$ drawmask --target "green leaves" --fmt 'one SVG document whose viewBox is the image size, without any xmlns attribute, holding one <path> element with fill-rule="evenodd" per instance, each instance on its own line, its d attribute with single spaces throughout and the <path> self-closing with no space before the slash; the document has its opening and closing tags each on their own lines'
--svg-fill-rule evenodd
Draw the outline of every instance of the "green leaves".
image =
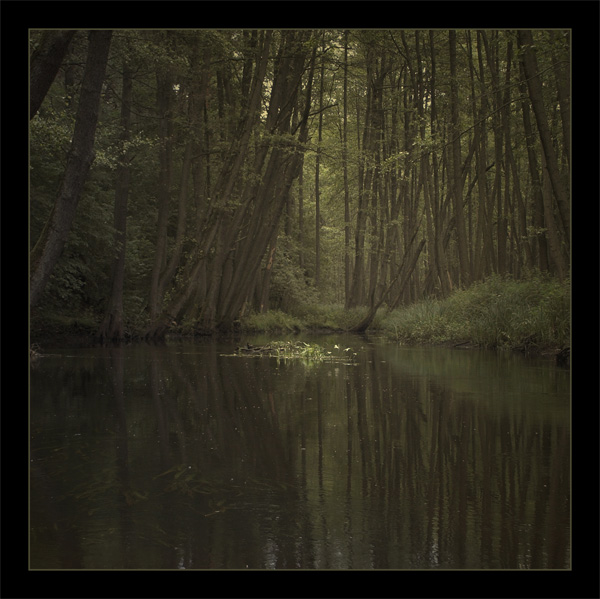
<svg viewBox="0 0 600 599">
<path fill-rule="evenodd" d="M 350 347 L 342 349 L 338 344 L 334 345 L 332 350 L 314 343 L 309 343 L 302 341 L 272 341 L 262 346 L 253 346 L 249 344 L 245 347 L 238 348 L 234 355 L 248 357 L 274 357 L 279 359 L 288 360 L 300 359 L 317 362 L 330 361 L 337 361 L 341 360 L 346 361 L 355 357 L 357 353 L 352 352 Z"/>
</svg>

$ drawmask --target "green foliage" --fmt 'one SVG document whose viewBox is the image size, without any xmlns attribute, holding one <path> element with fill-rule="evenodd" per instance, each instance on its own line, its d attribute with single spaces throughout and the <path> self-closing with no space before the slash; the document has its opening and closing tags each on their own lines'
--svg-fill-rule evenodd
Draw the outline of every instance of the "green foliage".
<svg viewBox="0 0 600 599">
<path fill-rule="evenodd" d="M 279 241 L 274 263 L 270 289 L 271 306 L 287 312 L 292 312 L 299 305 L 318 302 L 318 295 L 316 289 L 310 285 L 304 271 L 298 263 L 297 259 L 299 248 L 292 238 L 286 235 L 281 235 Z"/>
<path fill-rule="evenodd" d="M 324 347 L 315 343 L 309 343 L 302 341 L 272 341 L 262 346 L 255 346 L 249 345 L 237 349 L 235 355 L 249 357 L 275 357 L 281 359 L 303 359 L 309 361 L 344 361 L 353 360 L 357 354 L 351 347 L 342 347 L 337 344 L 330 347 Z"/>
<path fill-rule="evenodd" d="M 256 313 L 242 319 L 242 330 L 249 332 L 296 332 L 304 329 L 303 324 L 298 318 L 284 313 L 278 310 L 272 310 L 265 313 Z"/>
<path fill-rule="evenodd" d="M 449 116 L 448 31 L 426 33 L 353 30 L 349 32 L 347 83 L 344 87 L 344 31 L 317 31 L 304 49 L 318 43 L 308 140 L 301 146 L 296 135 L 264 129 L 275 74 L 277 50 L 285 37 L 281 31 L 274 31 L 262 97 L 264 112 L 251 129 L 248 154 L 229 196 L 219 197 L 216 182 L 229 177 L 221 170 L 241 133 L 248 90 L 259 58 L 251 30 L 121 31 L 115 33 L 95 138 L 95 159 L 66 245 L 43 300 L 48 308 L 76 314 L 91 310 L 101 316 L 110 293 L 110 274 L 115 253 L 113 218 L 117 166 L 126 162 L 130 167 L 124 298 L 125 321 L 133 328 L 145 328 L 152 267 L 156 254 L 160 135 L 156 99 L 157 72 L 170 78 L 169 139 L 172 145 L 167 261 L 174 246 L 184 150 L 190 140 L 194 148 L 186 233 L 204 243 L 198 225 L 206 215 L 206 231 L 217 219 L 226 224 L 252 184 L 261 182 L 274 149 L 303 153 L 303 179 L 292 184 L 289 198 L 272 198 L 271 212 L 283 201 L 285 225 L 280 227 L 268 292 L 272 311 L 243 318 L 243 326 L 250 331 L 294 331 L 306 328 L 347 330 L 366 314 L 366 308 L 344 310 L 346 250 L 354 263 L 359 200 L 369 199 L 363 258 L 398 263 L 406 246 L 409 224 L 424 213 L 424 185 L 413 185 L 415 172 L 437 173 L 442 197 L 451 182 L 433 159 L 432 150 L 441 151 L 448 139 L 440 134 Z M 378 317 L 372 326 L 405 343 L 434 343 L 467 339 L 484 347 L 565 345 L 570 335 L 569 286 L 539 276 L 526 283 L 494 277 L 439 302 L 430 300 Z M 30 247 L 38 240 L 52 210 L 70 147 L 87 45 L 87 35 L 80 31 L 40 110 L 30 123 Z M 492 126 L 503 114 L 486 109 L 482 98 L 493 98 L 492 80 L 477 77 L 478 68 L 493 60 L 504 80 L 508 43 L 516 44 L 515 31 L 489 32 L 490 57 L 478 42 L 476 32 L 458 32 L 459 125 L 463 152 L 467 151 L 474 119 L 485 118 L 488 157 L 492 155 L 497 141 Z M 568 62 L 569 39 L 565 32 L 534 32 L 539 67 L 558 151 L 564 153 L 557 99 L 557 69 Z M 549 232 L 532 221 L 533 204 L 525 144 L 516 142 L 514 150 L 518 180 L 525 203 L 527 229 L 511 231 L 511 239 L 526 235 L 538 253 L 537 242 Z M 368 117 L 367 98 L 371 83 L 385 71 L 382 82 L 383 146 L 368 143 L 368 129 L 377 123 Z M 132 121 L 129 140 L 123 141 L 120 128 L 123 64 L 133 72 Z M 432 293 L 433 245 L 429 239 L 413 276 L 415 294 Z M 477 185 L 466 199 L 474 237 L 482 214 Z M 516 103 L 506 115 L 517 139 L 523 140 L 522 117 Z M 303 114 L 308 68 L 296 91 L 294 121 Z M 422 73 L 424 98 L 398 93 L 411 88 L 410 73 Z M 457 271 L 456 235 L 452 227 L 447 254 L 450 276 Z M 499 197 L 507 197 L 502 178 L 490 171 L 484 182 Z M 518 66 L 514 62 L 506 86 L 513 103 L 517 95 Z M 319 144 L 319 224 L 316 220 L 315 167 Z M 507 269 L 525 263 L 518 249 L 511 249 Z M 206 88 L 201 117 L 195 102 L 201 82 Z M 381 227 L 386 256 L 369 253 L 378 246 Z M 366 166 L 375 167 L 374 180 L 366 184 Z M 316 113 L 323 75 L 323 112 Z M 370 193 L 377 188 L 381 196 L 376 208 Z M 216 248 L 206 248 L 208 270 Z M 347 100 L 346 131 L 342 130 L 343 107 Z M 470 166 L 466 180 L 474 184 L 475 168 Z M 33 32 L 29 42 L 35 48 L 40 32 Z M 498 248 L 493 228 L 490 254 Z M 444 230 L 445 221 L 433 222 L 434 229 Z M 428 171 L 421 171 L 420 160 L 428 160 Z M 348 244 L 344 233 L 347 223 L 351 229 Z M 435 55 L 436 80 L 430 79 Z M 265 160 L 257 160 L 263 148 L 267 149 Z M 346 224 L 345 200 L 347 192 L 349 212 Z M 491 206 L 490 223 L 498 218 Z M 317 123 L 323 127 L 317 143 Z M 414 52 L 419 42 L 420 63 Z M 320 53 L 323 39 L 328 50 Z"/>
<path fill-rule="evenodd" d="M 242 319 L 242 329 L 247 332 L 298 332 L 304 330 L 325 330 L 344 331 L 348 330 L 365 316 L 367 312 L 367 307 L 347 309 L 341 304 L 328 304 L 313 303 L 296 305 L 294 309 L 288 313 L 278 310 L 271 310 L 265 313 L 253 314 Z M 381 323 L 381 315 L 374 319 L 373 328 L 378 329 Z"/>
<path fill-rule="evenodd" d="M 412 343 L 438 343 L 448 339 L 448 324 L 442 316 L 442 309 L 441 302 L 434 300 L 426 300 L 391 312 L 384 317 L 382 324 L 385 333 L 399 342 Z"/>
<path fill-rule="evenodd" d="M 381 324 L 387 335 L 402 343 L 436 343 L 468 341 L 484 348 L 522 349 L 526 350 L 568 346 L 570 342 L 570 281 L 560 282 L 552 278 L 537 275 L 526 281 L 519 281 L 506 277 L 494 276 L 465 290 L 457 291 L 445 300 L 428 300 L 388 313 Z"/>
</svg>

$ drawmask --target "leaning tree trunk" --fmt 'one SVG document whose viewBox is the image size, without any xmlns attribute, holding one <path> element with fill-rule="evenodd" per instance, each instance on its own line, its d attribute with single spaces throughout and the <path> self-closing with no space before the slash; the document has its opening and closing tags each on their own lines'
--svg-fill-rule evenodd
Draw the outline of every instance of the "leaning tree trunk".
<svg viewBox="0 0 600 599">
<path fill-rule="evenodd" d="M 111 293 L 108 307 L 103 321 L 99 330 L 98 335 L 101 340 L 122 340 L 124 336 L 123 309 L 123 291 L 125 271 L 127 207 L 131 174 L 129 163 L 131 159 L 131 153 L 125 150 L 125 154 L 117 169 L 115 192 L 114 225 L 115 229 L 115 243 L 117 254 L 114 260 L 112 271 Z M 121 141 L 125 147 L 130 138 L 132 87 L 132 70 L 124 63 L 123 70 L 122 105 L 121 110 Z"/>
<path fill-rule="evenodd" d="M 239 209 L 228 222 L 223 215 L 228 207 L 228 202 L 233 202 L 234 189 L 239 184 L 240 174 L 251 151 L 250 142 L 253 131 L 259 118 L 263 89 L 269 58 L 269 50 L 274 32 L 267 30 L 260 38 L 257 53 L 257 59 L 252 77 L 248 76 L 251 81 L 247 98 L 243 103 L 236 133 L 230 144 L 218 176 L 211 188 L 211 202 L 197 224 L 197 230 L 203 229 L 203 233 L 200 237 L 200 246 L 193 257 L 186 263 L 184 284 L 174 291 L 168 304 L 153 317 L 145 337 L 158 339 L 164 336 L 173 320 L 177 320 L 183 313 L 194 295 L 198 295 L 197 303 L 201 305 L 198 316 L 201 330 L 212 331 L 215 325 L 219 287 L 223 265 L 227 255 L 218 248 L 221 243 L 230 246 L 229 241 L 237 236 L 239 227 L 243 223 L 244 211 Z M 198 293 L 200 279 L 205 279 L 203 294 Z M 210 251 L 214 249 L 214 255 L 207 261 Z M 231 232 L 222 233 L 225 228 L 231 229 Z"/>
<path fill-rule="evenodd" d="M 416 266 L 419 257 L 426 243 L 425 239 L 421 239 L 417 246 L 414 247 L 417 232 L 420 228 L 420 221 L 416 226 L 408 247 L 400 266 L 395 274 L 383 291 L 378 301 L 370 306 L 369 310 L 363 319 L 355 325 L 349 329 L 349 332 L 358 333 L 363 333 L 368 329 L 375 317 L 378 310 L 387 298 L 393 287 L 397 286 L 400 291 L 397 295 L 397 302 L 401 296 Z"/>
<path fill-rule="evenodd" d="M 90 32 L 88 53 L 72 141 L 62 182 L 54 207 L 41 237 L 32 251 L 30 258 L 31 277 L 30 282 L 30 303 L 32 307 L 38 304 L 52 272 L 62 252 L 65 243 L 68 237 L 85 181 L 94 158 L 94 141 L 99 112 L 101 90 L 104 79 L 112 34 L 110 30 L 95 30 Z"/>
<path fill-rule="evenodd" d="M 68 49 L 69 45 L 75 34 L 76 30 L 66 31 L 44 31 L 39 46 L 31 57 L 30 70 L 30 119 L 34 117 L 37 113 L 46 95 L 56 76 Z"/>
</svg>

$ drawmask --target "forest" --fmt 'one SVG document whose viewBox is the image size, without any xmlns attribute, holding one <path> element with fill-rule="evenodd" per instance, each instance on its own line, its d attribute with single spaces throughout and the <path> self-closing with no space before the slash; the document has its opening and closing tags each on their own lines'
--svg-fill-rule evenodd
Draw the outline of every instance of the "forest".
<svg viewBox="0 0 600 599">
<path fill-rule="evenodd" d="M 103 341 L 136 337 L 157 340 L 174 331 L 195 335 L 229 334 L 240 330 L 246 320 L 260 314 L 301 315 L 329 305 L 346 315 L 346 331 L 368 331 L 379 314 L 452 298 L 488 281 L 561 289 L 568 305 L 571 256 L 571 106 L 571 35 L 569 30 L 154 29 L 76 30 L 30 30 L 29 223 L 30 326 L 44 328 L 50 322 L 75 323 Z"/>
</svg>

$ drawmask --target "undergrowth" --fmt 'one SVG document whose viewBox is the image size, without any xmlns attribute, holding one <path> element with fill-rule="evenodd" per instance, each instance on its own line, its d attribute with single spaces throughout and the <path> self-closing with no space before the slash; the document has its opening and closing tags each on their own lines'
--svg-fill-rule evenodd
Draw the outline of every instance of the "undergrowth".
<svg viewBox="0 0 600 599">
<path fill-rule="evenodd" d="M 570 280 L 560 281 L 540 274 L 524 281 L 495 275 L 466 289 L 456 291 L 446 299 L 429 299 L 388 312 L 380 309 L 369 330 L 379 332 L 398 343 L 415 344 L 467 343 L 484 348 L 518 349 L 529 350 L 569 347 L 570 343 Z M 296 307 L 290 314 L 276 310 L 248 316 L 242 322 L 242 328 L 248 332 L 295 332 L 321 330 L 347 331 L 367 314 L 364 307 L 347 310 L 340 304 L 306 304 Z"/>
<path fill-rule="evenodd" d="M 290 315 L 278 310 L 273 310 L 263 313 L 257 313 L 251 314 L 242 319 L 242 329 L 247 332 L 299 332 L 306 328 L 303 322 L 294 316 Z"/>
<path fill-rule="evenodd" d="M 493 276 L 464 290 L 457 291 L 444 300 L 427 300 L 390 312 L 383 317 L 381 327 L 386 335 L 400 343 L 417 344 L 429 343 L 468 342 L 483 348 L 499 348 L 533 350 L 554 347 L 568 347 L 570 343 L 570 281 L 560 282 L 551 278 L 538 275 L 530 280 L 518 281 L 505 277 Z"/>
</svg>

